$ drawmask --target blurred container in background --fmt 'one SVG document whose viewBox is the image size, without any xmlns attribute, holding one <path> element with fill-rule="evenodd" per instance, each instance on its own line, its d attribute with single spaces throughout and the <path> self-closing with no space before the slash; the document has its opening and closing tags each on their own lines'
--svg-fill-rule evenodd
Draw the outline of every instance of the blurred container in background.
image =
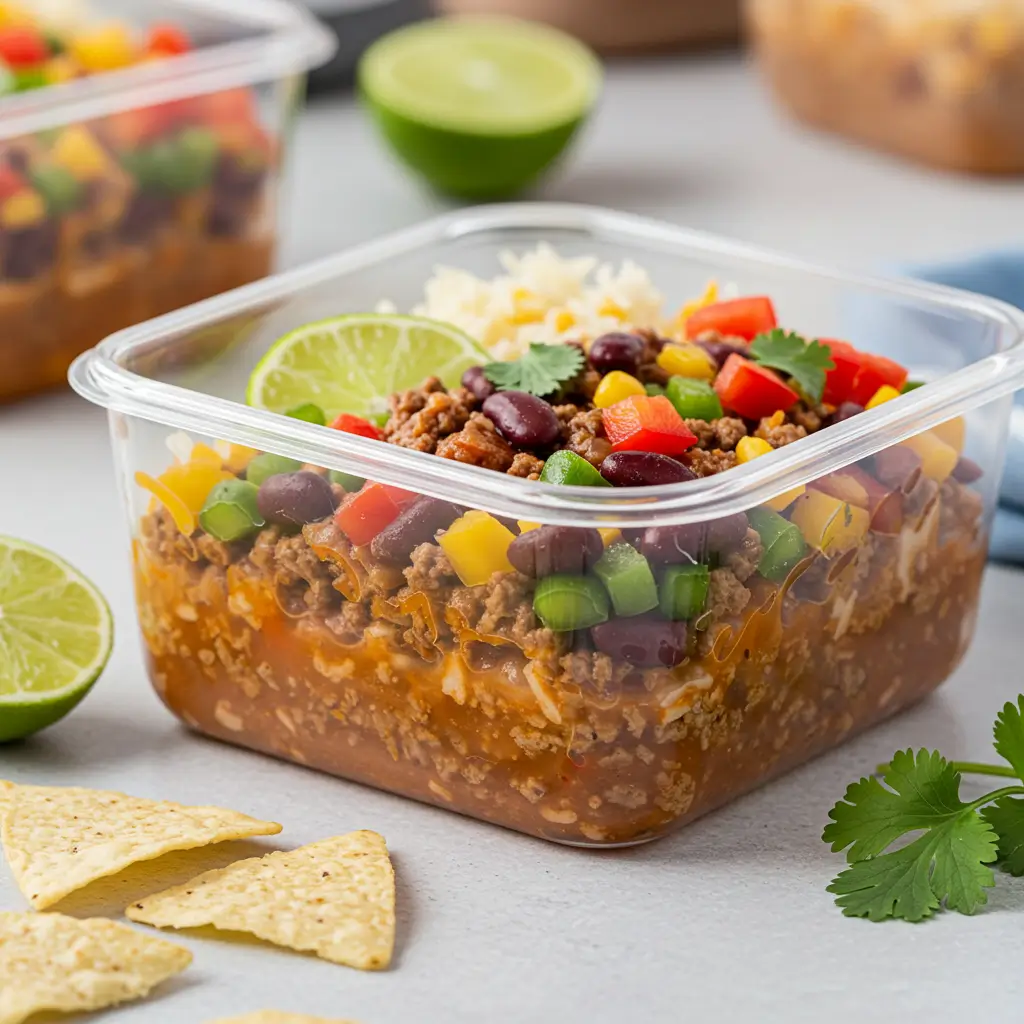
<svg viewBox="0 0 1024 1024">
<path fill-rule="evenodd" d="M 1017 0 L 747 0 L 747 14 L 760 63 L 777 96 L 796 114 L 810 123 L 937 166 L 975 172 L 1006 174 L 1024 172 L 1024 4 Z"/>
</svg>

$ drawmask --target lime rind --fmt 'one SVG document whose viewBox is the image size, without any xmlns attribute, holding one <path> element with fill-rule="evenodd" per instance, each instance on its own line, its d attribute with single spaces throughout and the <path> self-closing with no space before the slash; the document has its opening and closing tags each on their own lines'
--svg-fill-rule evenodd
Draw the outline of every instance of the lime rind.
<svg viewBox="0 0 1024 1024">
<path fill-rule="evenodd" d="M 455 383 L 467 367 L 489 360 L 485 350 L 469 336 L 452 325 L 420 317 L 389 314 L 348 314 L 307 324 L 284 335 L 271 346 L 252 372 L 245 395 L 248 405 L 282 413 L 302 402 L 316 402 L 331 419 L 341 412 L 369 415 L 379 411 L 380 401 L 395 391 L 418 385 L 427 376 L 437 376 L 450 385 Z"/>
<path fill-rule="evenodd" d="M 27 542 L 0 536 L 0 717 L 17 708 L 45 718 L 47 706 L 63 706 L 67 711 L 69 697 L 76 703 L 104 669 L 111 651 L 113 640 L 113 621 L 108 605 L 99 591 L 80 573 L 53 553 Z"/>
</svg>

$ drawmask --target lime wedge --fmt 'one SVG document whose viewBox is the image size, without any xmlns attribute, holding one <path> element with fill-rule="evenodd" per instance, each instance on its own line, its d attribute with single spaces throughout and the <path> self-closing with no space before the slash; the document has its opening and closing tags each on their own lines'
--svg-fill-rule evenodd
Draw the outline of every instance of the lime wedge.
<svg viewBox="0 0 1024 1024">
<path fill-rule="evenodd" d="M 0 742 L 23 738 L 58 721 L 82 699 L 103 670 L 112 648 L 113 624 L 108 606 L 99 591 L 72 567 L 44 548 L 0 535 Z"/>
<path fill-rule="evenodd" d="M 358 74 L 361 94 L 382 131 L 401 159 L 443 191 L 477 198 L 494 197 L 518 191 L 534 179 L 561 153 L 595 102 L 601 79 L 600 65 L 593 53 L 577 40 L 557 30 L 536 23 L 497 17 L 437 18 L 402 28 L 377 41 L 362 58 Z"/>
<path fill-rule="evenodd" d="M 373 416 L 387 409 L 387 398 L 392 392 L 419 385 L 426 377 L 437 376 L 449 386 L 456 385 L 465 369 L 489 360 L 487 353 L 470 337 L 452 325 L 418 317 L 389 314 L 350 314 L 308 324 L 289 332 L 274 343 L 255 368 L 249 380 L 246 396 L 247 404 L 283 414 L 303 403 L 314 403 L 324 411 L 329 422 L 342 412 L 365 416 Z"/>
</svg>

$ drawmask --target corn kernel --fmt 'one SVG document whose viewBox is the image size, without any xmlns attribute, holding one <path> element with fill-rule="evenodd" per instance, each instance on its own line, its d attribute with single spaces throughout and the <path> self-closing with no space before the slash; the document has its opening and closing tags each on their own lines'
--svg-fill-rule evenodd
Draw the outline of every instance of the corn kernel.
<svg viewBox="0 0 1024 1024">
<path fill-rule="evenodd" d="M 536 522 L 519 520 L 517 524 L 521 534 L 537 529 L 542 525 Z"/>
<path fill-rule="evenodd" d="M 684 326 L 687 319 L 697 311 L 716 302 L 718 298 L 718 287 L 716 281 L 710 280 L 702 296 L 684 304 L 677 317 L 680 327 Z"/>
<path fill-rule="evenodd" d="M 88 131 L 80 126 L 73 126 L 65 130 L 57 137 L 51 154 L 55 162 L 66 168 L 77 180 L 86 181 L 101 177 L 107 172 L 110 165 L 109 158 L 97 141 Z"/>
<path fill-rule="evenodd" d="M 9 229 L 16 229 L 29 227 L 40 223 L 46 219 L 46 208 L 45 203 L 39 193 L 31 189 L 21 189 L 4 201 L 0 209 L 0 224 Z"/>
<path fill-rule="evenodd" d="M 614 318 L 620 320 L 624 320 L 627 314 L 625 309 L 610 299 L 606 299 L 603 304 L 599 307 L 598 312 L 599 316 Z"/>
<path fill-rule="evenodd" d="M 664 346 L 657 358 L 657 365 L 670 374 L 692 378 L 710 380 L 714 378 L 716 373 L 715 365 L 705 351 L 696 345 L 687 343 L 677 344 L 673 343 Z"/>
<path fill-rule="evenodd" d="M 807 489 L 805 485 L 799 485 L 763 503 L 766 506 L 776 512 L 781 512 L 790 506 L 799 498 L 806 493 Z"/>
<path fill-rule="evenodd" d="M 573 313 L 568 310 L 562 310 L 557 313 L 554 319 L 554 327 L 556 331 L 560 333 L 568 330 L 576 325 L 576 319 Z"/>
<path fill-rule="evenodd" d="M 476 586 L 488 582 L 494 573 L 513 571 L 507 556 L 508 547 L 514 539 L 513 534 L 494 517 L 480 510 L 470 510 L 457 520 L 437 539 L 464 586 Z"/>
<path fill-rule="evenodd" d="M 799 527 L 807 543 L 828 554 L 844 551 L 857 544 L 866 534 L 870 525 L 870 516 L 867 511 L 817 490 L 809 490 L 798 499 L 790 515 L 790 520 Z"/>
<path fill-rule="evenodd" d="M 622 532 L 617 528 L 597 528 L 603 543 L 606 548 L 618 542 L 622 539 Z"/>
<path fill-rule="evenodd" d="M 91 72 L 107 71 L 125 67 L 135 62 L 136 51 L 127 27 L 119 23 L 110 23 L 82 33 L 70 41 L 69 51 L 74 60 L 84 69 Z"/>
<path fill-rule="evenodd" d="M 45 67 L 45 76 L 48 84 L 61 84 L 72 80 L 78 77 L 79 69 L 76 63 L 66 55 L 50 58 Z"/>
<path fill-rule="evenodd" d="M 961 416 L 944 422 L 932 428 L 932 433 L 955 450 L 958 455 L 962 453 L 966 439 L 966 420 Z"/>
<path fill-rule="evenodd" d="M 737 443 L 736 448 L 737 462 L 742 464 L 769 453 L 773 450 L 770 444 L 761 438 L 750 436 L 745 436 Z"/>
<path fill-rule="evenodd" d="M 937 437 L 934 432 L 926 432 L 909 438 L 902 443 L 919 455 L 922 461 L 922 473 L 928 478 L 941 483 L 949 477 L 959 459 L 959 455 L 953 447 Z"/>
<path fill-rule="evenodd" d="M 629 374 L 622 371 L 615 370 L 608 373 L 602 378 L 595 392 L 593 400 L 595 405 L 599 408 L 607 408 L 629 397 L 646 395 L 646 390 L 643 384 L 636 378 Z"/>
<path fill-rule="evenodd" d="M 889 385 L 881 385 L 866 405 L 865 409 L 873 409 L 900 396 L 901 392 Z"/>
</svg>

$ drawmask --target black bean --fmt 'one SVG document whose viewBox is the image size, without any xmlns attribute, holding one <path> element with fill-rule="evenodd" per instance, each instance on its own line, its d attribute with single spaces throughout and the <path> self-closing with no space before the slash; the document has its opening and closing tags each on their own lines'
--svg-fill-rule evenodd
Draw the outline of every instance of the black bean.
<svg viewBox="0 0 1024 1024">
<path fill-rule="evenodd" d="M 304 471 L 276 474 L 265 479 L 258 489 L 257 504 L 260 513 L 268 522 L 283 525 L 300 526 L 326 518 L 335 510 L 336 502 L 330 483 L 323 477 L 311 471 Z"/>
<path fill-rule="evenodd" d="M 840 404 L 829 418 L 829 424 L 835 424 L 844 421 L 865 411 L 865 407 L 852 401 L 848 401 Z"/>
<path fill-rule="evenodd" d="M 747 349 L 741 346 L 722 341 L 708 340 L 696 343 L 712 358 L 720 370 L 731 354 L 737 354 L 745 358 L 749 358 L 749 353 Z"/>
<path fill-rule="evenodd" d="M 952 472 L 952 477 L 958 482 L 964 484 L 970 484 L 975 482 L 984 475 L 981 467 L 974 461 L 965 457 L 961 457 L 958 461 Z"/>
<path fill-rule="evenodd" d="M 696 479 L 696 474 L 681 463 L 667 456 L 652 452 L 630 451 L 613 452 L 604 459 L 600 467 L 601 475 L 614 486 L 621 487 L 649 486 L 684 482 Z"/>
<path fill-rule="evenodd" d="M 478 400 L 482 402 L 495 392 L 495 386 L 486 376 L 482 366 L 472 366 L 465 371 L 461 379 L 462 386 L 472 393 Z"/>
<path fill-rule="evenodd" d="M 747 517 L 743 512 L 707 522 L 663 527 L 650 527 L 645 530 L 640 541 L 640 551 L 654 564 L 681 564 L 693 561 L 703 561 L 711 554 L 720 555 L 738 548 L 745 538 L 748 528 Z"/>
<path fill-rule="evenodd" d="M 482 411 L 495 425 L 504 438 L 513 444 L 528 448 L 544 447 L 553 443 L 560 435 L 560 424 L 551 405 L 536 396 L 523 391 L 509 390 L 494 393 L 483 402 Z"/>
<path fill-rule="evenodd" d="M 598 649 L 616 659 L 622 660 L 640 668 L 675 667 L 686 659 L 687 625 L 685 621 L 667 621 L 660 618 L 645 616 L 637 616 L 623 619 L 614 619 L 591 628 L 591 636 Z"/>
<path fill-rule="evenodd" d="M 398 516 L 372 539 L 370 546 L 371 554 L 378 560 L 391 563 L 401 563 L 407 560 L 416 546 L 433 540 L 436 532 L 449 526 L 462 513 L 458 507 L 446 501 L 427 496 L 419 496 L 402 510 Z"/>
<path fill-rule="evenodd" d="M 874 476 L 884 485 L 910 494 L 920 479 L 922 467 L 922 461 L 919 455 L 910 448 L 899 445 L 895 445 L 876 453 L 873 457 Z"/>
<path fill-rule="evenodd" d="M 600 535 L 596 529 L 558 526 L 543 526 L 523 533 L 512 542 L 507 553 L 509 561 L 520 572 L 529 577 L 540 578 L 558 573 L 582 574 L 588 571 L 603 555 L 603 543 Z"/>
<path fill-rule="evenodd" d="M 632 374 L 637 372 L 644 347 L 644 341 L 637 335 L 620 332 L 614 332 L 600 336 L 590 345 L 589 358 L 592 366 L 602 374 L 617 370 Z"/>
</svg>

